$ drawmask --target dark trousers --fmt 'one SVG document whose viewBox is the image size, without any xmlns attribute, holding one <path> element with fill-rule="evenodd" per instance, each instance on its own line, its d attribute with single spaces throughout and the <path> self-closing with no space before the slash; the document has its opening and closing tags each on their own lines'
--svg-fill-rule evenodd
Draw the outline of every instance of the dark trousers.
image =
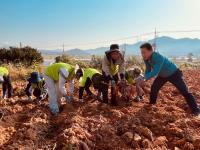
<svg viewBox="0 0 200 150">
<path fill-rule="evenodd" d="M 2 83 L 3 93 L 4 97 L 5 96 L 7 92 L 8 98 L 9 98 L 13 95 L 13 91 L 12 82 L 10 76 L 9 75 L 7 76 L 3 76 L 4 80 L 3 85 Z"/>
<path fill-rule="evenodd" d="M 82 99 L 83 94 L 84 90 L 86 91 L 87 95 L 91 96 L 93 94 L 90 89 L 90 86 L 93 84 L 94 89 L 98 90 L 99 93 L 101 90 L 101 85 L 102 75 L 100 74 L 96 74 L 94 75 L 93 75 L 92 79 L 88 78 L 87 79 L 85 85 L 85 87 L 80 87 L 79 92 L 79 99 Z"/>
<path fill-rule="evenodd" d="M 156 102 L 158 93 L 161 88 L 165 83 L 169 81 L 171 83 L 177 88 L 184 97 L 186 100 L 186 101 L 193 113 L 199 113 L 200 111 L 198 107 L 195 99 L 193 95 L 189 92 L 187 87 L 182 77 L 183 76 L 182 72 L 178 69 L 174 74 L 169 77 L 165 78 L 163 78 L 158 76 L 153 83 L 153 85 L 151 87 L 150 102 L 151 104 L 155 104 Z"/>
<path fill-rule="evenodd" d="M 108 103 L 108 91 L 110 78 L 107 76 L 106 75 L 104 71 L 103 73 L 102 82 L 103 80 L 101 90 L 103 97 L 103 101 L 107 103 Z M 114 87 L 111 87 L 111 102 L 114 103 L 115 103 L 116 99 L 116 95 L 115 93 L 114 95 L 115 91 Z M 117 74 L 113 76 L 114 81 L 115 79 L 116 85 L 119 79 L 118 74 Z"/>
<path fill-rule="evenodd" d="M 33 94 L 36 98 L 40 98 L 42 95 L 43 97 L 47 95 L 47 91 L 44 87 L 43 89 L 42 89 L 37 88 L 33 89 Z M 32 89 L 30 92 L 31 84 L 32 83 L 29 83 L 26 88 L 25 91 L 27 96 L 31 96 L 32 94 Z"/>
</svg>

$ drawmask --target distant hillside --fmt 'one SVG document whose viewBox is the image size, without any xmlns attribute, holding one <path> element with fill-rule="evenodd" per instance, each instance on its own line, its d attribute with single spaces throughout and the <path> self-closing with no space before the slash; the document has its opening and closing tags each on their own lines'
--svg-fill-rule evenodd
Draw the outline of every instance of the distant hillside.
<svg viewBox="0 0 200 150">
<path fill-rule="evenodd" d="M 177 39 L 170 37 L 164 36 L 162 37 L 158 37 L 156 40 L 157 46 L 157 50 L 163 54 L 167 55 L 168 56 L 184 56 L 188 54 L 188 53 L 192 53 L 197 56 L 200 56 L 200 39 L 194 38 L 196 39 L 189 38 L 185 38 Z M 99 55 L 103 55 L 105 51 L 109 49 L 109 47 L 98 47 L 100 48 L 84 50 L 76 49 L 72 49 L 64 53 L 74 56 L 80 56 Z M 136 55 L 140 54 L 139 48 L 140 46 L 143 42 L 142 41 L 134 44 L 126 44 L 126 55 L 131 55 L 136 54 Z M 62 50 L 41 50 L 42 53 L 49 54 L 49 55 L 54 54 L 58 54 L 58 55 L 62 54 Z M 154 40 L 150 40 L 147 42 L 153 43 Z M 124 46 L 122 43 L 121 47 L 123 48 Z"/>
<path fill-rule="evenodd" d="M 196 39 L 186 38 L 176 39 L 169 37 L 164 36 L 156 39 L 157 47 L 157 49 L 159 52 L 168 56 L 182 56 L 186 55 L 191 52 L 192 53 L 196 55 L 200 56 L 200 39 Z M 126 44 L 126 53 L 127 55 L 140 54 L 139 48 L 142 43 L 145 43 L 143 42 L 138 42 L 134 44 Z M 102 47 L 102 48 L 93 49 L 86 51 L 89 52 L 91 54 L 99 55 L 103 55 L 106 49 L 107 51 L 109 48 Z M 150 40 L 147 42 L 153 43 L 154 41 L 155 40 Z M 124 46 L 125 45 L 121 45 L 122 49 Z"/>
<path fill-rule="evenodd" d="M 91 54 L 89 53 L 86 51 L 85 51 L 78 49 L 70 49 L 72 50 L 65 51 L 65 55 L 66 54 L 73 56 L 88 56 Z"/>
</svg>

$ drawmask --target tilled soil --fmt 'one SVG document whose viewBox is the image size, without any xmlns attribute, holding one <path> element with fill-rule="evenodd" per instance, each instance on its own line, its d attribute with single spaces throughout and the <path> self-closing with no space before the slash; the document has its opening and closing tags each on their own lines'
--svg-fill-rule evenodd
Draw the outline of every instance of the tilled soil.
<svg viewBox="0 0 200 150">
<path fill-rule="evenodd" d="M 149 91 L 145 96 L 143 101 L 139 103 L 133 102 L 131 106 L 125 106 L 123 101 L 120 101 L 120 106 L 114 107 L 101 103 L 90 98 L 85 97 L 85 102 L 83 103 L 78 102 L 76 94 L 72 106 L 63 102 L 60 108 L 61 112 L 57 117 L 50 115 L 48 107 L 48 100 L 39 105 L 34 102 L 27 103 L 23 94 L 22 90 L 25 83 L 21 82 L 15 82 L 14 85 L 16 95 L 10 99 L 0 101 L 0 108 L 5 113 L 3 118 L 0 122 L 0 149 L 5 150 L 73 150 L 80 149 L 85 150 L 89 149 L 94 150 L 112 150 L 149 149 L 163 150 L 167 149 L 178 150 L 196 150 L 200 149 L 200 120 L 191 115 L 190 111 L 184 99 L 174 87 L 168 83 L 163 87 L 159 94 L 159 97 L 156 106 L 149 106 L 148 101 Z M 200 70 L 189 70 L 184 72 L 184 77 L 188 85 L 190 90 L 194 95 L 200 105 Z M 147 86 L 150 91 L 150 82 Z"/>
</svg>

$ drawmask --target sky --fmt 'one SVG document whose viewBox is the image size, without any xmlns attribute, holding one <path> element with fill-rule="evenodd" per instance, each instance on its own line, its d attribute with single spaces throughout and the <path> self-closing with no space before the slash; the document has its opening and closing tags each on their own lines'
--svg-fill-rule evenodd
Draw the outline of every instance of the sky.
<svg viewBox="0 0 200 150">
<path fill-rule="evenodd" d="M 152 32 L 156 29 L 157 31 L 180 30 L 200 30 L 200 0 L 0 0 L 0 47 L 11 46 L 18 46 L 20 42 L 24 45 L 29 45 L 36 48 L 43 49 L 60 49 L 64 43 L 65 49 L 76 48 L 87 49 L 102 46 L 107 46 L 114 42 L 115 43 L 134 43 L 140 40 L 146 40 L 154 38 L 153 34 L 146 36 L 141 34 Z M 158 36 L 166 35 L 178 38 L 183 37 L 200 38 L 200 32 L 189 32 L 185 33 L 159 33 Z M 129 39 L 123 37 L 133 37 Z"/>
</svg>

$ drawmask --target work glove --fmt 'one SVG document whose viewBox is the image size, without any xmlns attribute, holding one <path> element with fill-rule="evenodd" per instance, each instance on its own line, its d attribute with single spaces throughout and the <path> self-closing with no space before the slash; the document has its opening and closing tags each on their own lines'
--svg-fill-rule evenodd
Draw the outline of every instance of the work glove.
<svg viewBox="0 0 200 150">
<path fill-rule="evenodd" d="M 32 96 L 28 96 L 28 101 L 32 101 Z"/>
<path fill-rule="evenodd" d="M 135 79 L 136 84 L 140 84 L 145 81 L 145 80 L 144 76 L 140 75 Z"/>
<path fill-rule="evenodd" d="M 66 101 L 67 103 L 71 103 L 72 101 L 72 96 L 67 96 L 69 95 L 65 96 Z"/>
<path fill-rule="evenodd" d="M 115 80 L 111 80 L 111 86 L 115 86 L 116 85 Z"/>
<path fill-rule="evenodd" d="M 137 102 L 140 102 L 142 100 L 142 96 L 136 96 L 134 100 Z"/>
<path fill-rule="evenodd" d="M 52 108 L 51 110 L 51 114 L 54 116 L 58 116 L 59 112 L 59 109 Z"/>
</svg>

